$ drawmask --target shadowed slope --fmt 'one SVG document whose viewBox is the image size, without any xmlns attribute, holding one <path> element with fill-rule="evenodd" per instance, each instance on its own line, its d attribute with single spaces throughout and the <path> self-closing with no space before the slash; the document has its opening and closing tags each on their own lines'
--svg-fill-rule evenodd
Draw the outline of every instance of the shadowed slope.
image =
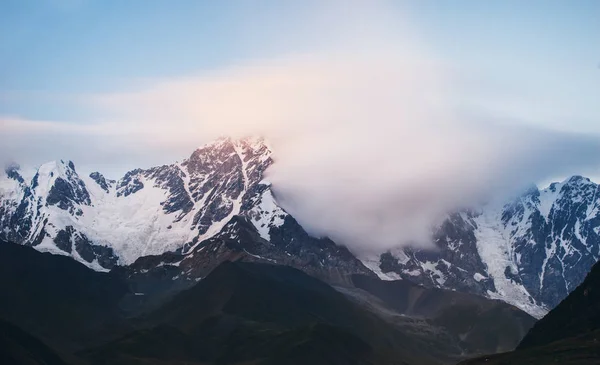
<svg viewBox="0 0 600 365">
<path fill-rule="evenodd" d="M 5 321 L 0 321 L 0 364 L 15 365 L 67 365 L 55 351 L 46 346 L 43 342 L 25 332 L 16 326 Z"/>
<path fill-rule="evenodd" d="M 582 284 L 578 286 L 575 290 L 554 309 L 538 322 L 534 326 L 519 345 L 516 351 L 504 354 L 465 361 L 464 365 L 488 364 L 492 365 L 523 364 L 539 365 L 551 363 L 556 363 L 572 365 L 587 365 L 598 364 L 600 360 L 600 263 L 596 263 Z"/>
<path fill-rule="evenodd" d="M 299 270 L 283 266 L 242 262 L 224 262 L 192 288 L 181 293 L 163 307 L 147 316 L 145 321 L 155 327 L 137 332 L 110 344 L 81 353 L 95 364 L 131 363 L 131 364 L 188 362 L 192 364 L 280 364 L 429 364 L 450 363 L 452 357 L 444 343 L 433 337 L 413 336 L 403 332 L 383 319 L 351 301 L 330 286 Z M 155 352 L 156 338 L 175 353 L 177 357 L 167 357 Z"/>
<path fill-rule="evenodd" d="M 42 253 L 28 247 L 0 241 L 0 317 L 8 320 L 55 347 L 66 349 L 77 349 L 94 343 L 100 338 L 113 335 L 124 329 L 122 314 L 118 307 L 118 301 L 127 291 L 127 285 L 112 275 L 93 271 L 68 257 Z"/>
<path fill-rule="evenodd" d="M 474 295 L 434 288 L 426 288 L 404 280 L 392 281 L 384 281 L 354 274 L 353 282 L 357 288 L 363 289 L 381 299 L 386 305 L 400 314 L 414 317 L 427 318 L 432 323 L 445 329 L 454 336 L 460 347 L 469 353 L 493 353 L 507 351 L 514 349 L 536 321 L 533 317 L 519 309 L 501 301 L 489 299 Z"/>
</svg>

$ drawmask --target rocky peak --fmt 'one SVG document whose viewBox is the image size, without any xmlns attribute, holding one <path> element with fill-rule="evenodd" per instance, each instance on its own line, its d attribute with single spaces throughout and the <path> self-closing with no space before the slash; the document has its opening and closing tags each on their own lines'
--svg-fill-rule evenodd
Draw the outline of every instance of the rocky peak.
<svg viewBox="0 0 600 365">
<path fill-rule="evenodd" d="M 73 162 L 60 160 L 47 163 L 40 166 L 32 181 L 32 188 L 34 195 L 40 199 L 45 200 L 45 204 L 49 206 L 56 206 L 63 210 L 67 210 L 72 214 L 81 214 L 81 210 L 76 207 L 79 205 L 90 205 L 91 203 L 89 194 L 84 183 L 80 178 L 77 173 Z"/>
<path fill-rule="evenodd" d="M 560 186 L 560 192 L 562 199 L 575 199 L 575 202 L 584 202 L 589 203 L 592 198 L 593 200 L 598 189 L 598 185 L 594 183 L 587 178 L 579 176 L 573 176 L 563 182 Z"/>
<path fill-rule="evenodd" d="M 188 160 L 184 161 L 183 165 L 186 166 L 187 171 L 190 176 L 205 176 L 216 171 L 229 170 L 236 164 L 238 156 L 236 154 L 235 146 L 231 139 L 225 138 L 199 148 L 195 151 L 192 154 Z"/>
<path fill-rule="evenodd" d="M 228 137 L 223 137 L 214 142 L 204 145 L 193 152 L 189 159 L 185 160 L 182 164 L 191 178 L 196 178 L 196 180 L 214 175 L 225 174 L 233 170 L 238 169 L 243 165 L 254 160 L 259 160 L 263 162 L 270 159 L 271 152 L 262 138 L 246 138 L 235 140 Z"/>
<path fill-rule="evenodd" d="M 580 175 L 574 175 L 566 180 L 566 181 L 568 184 L 579 185 L 584 185 L 592 183 L 590 179 L 586 177 L 584 177 Z"/>
<path fill-rule="evenodd" d="M 128 172 L 117 182 L 117 197 L 123 196 L 126 197 L 144 188 L 143 179 L 144 170 L 140 169 L 136 169 Z"/>
<path fill-rule="evenodd" d="M 107 180 L 101 173 L 97 172 L 93 172 L 88 176 L 97 183 L 104 191 L 108 193 L 110 189 L 115 182 L 114 180 Z"/>
<path fill-rule="evenodd" d="M 204 202 L 203 206 L 194 214 L 193 227 L 198 229 L 201 234 L 205 234 L 214 222 L 230 219 L 232 214 L 238 214 L 241 208 L 248 199 L 255 195 L 264 172 L 272 162 L 270 156 L 271 152 L 261 138 L 248 138 L 237 140 L 222 138 L 215 142 L 198 149 L 186 160 L 180 165 L 185 172 L 192 200 L 196 202 Z"/>
<path fill-rule="evenodd" d="M 5 168 L 5 172 L 8 178 L 12 179 L 16 181 L 21 184 L 25 183 L 24 179 L 21 175 L 19 171 L 20 171 L 20 165 L 16 163 L 12 162 L 8 164 L 7 164 Z"/>
</svg>

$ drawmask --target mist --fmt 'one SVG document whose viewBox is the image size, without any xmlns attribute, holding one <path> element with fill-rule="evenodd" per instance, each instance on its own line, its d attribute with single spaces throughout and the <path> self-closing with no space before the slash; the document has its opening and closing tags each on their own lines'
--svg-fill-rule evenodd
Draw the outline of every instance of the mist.
<svg viewBox="0 0 600 365">
<path fill-rule="evenodd" d="M 600 154 L 600 137 L 543 128 L 520 115 L 507 112 L 500 115 L 474 102 L 477 91 L 465 88 L 466 81 L 422 46 L 407 24 L 389 16 L 382 7 L 360 8 L 347 12 L 342 21 L 331 12 L 320 11 L 317 29 L 303 30 L 313 35 L 321 33 L 330 46 L 247 61 L 214 70 L 204 70 L 193 75 L 157 80 L 146 80 L 130 91 L 77 96 L 76 104 L 88 108 L 92 117 L 88 123 L 80 124 L 1 118 L 0 129 L 9 142 L 0 148 L 0 153 L 18 161 L 37 161 L 59 154 L 90 171 L 105 167 L 117 171 L 139 164 L 143 167 L 171 162 L 184 158 L 196 147 L 221 135 L 240 136 L 263 135 L 273 149 L 275 162 L 266 175 L 280 204 L 314 235 L 327 236 L 357 252 L 380 251 L 409 244 L 425 248 L 431 247 L 429 236 L 432 228 L 450 211 L 476 207 L 489 200 L 508 198 L 533 183 L 574 174 L 597 174 Z M 523 102 L 552 107 L 550 100 L 522 94 Z M 495 105 L 503 103 L 499 94 Z"/>
</svg>

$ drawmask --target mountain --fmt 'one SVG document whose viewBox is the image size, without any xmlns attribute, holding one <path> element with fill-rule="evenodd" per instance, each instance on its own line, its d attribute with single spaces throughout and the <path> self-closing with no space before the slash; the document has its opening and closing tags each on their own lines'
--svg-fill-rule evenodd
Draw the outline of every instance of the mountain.
<svg viewBox="0 0 600 365">
<path fill-rule="evenodd" d="M 372 275 L 351 275 L 354 288 L 346 284 L 334 287 L 302 271 L 288 266 L 265 263 L 252 256 L 240 256 L 235 262 L 223 261 L 199 280 L 188 280 L 186 285 L 169 277 L 162 281 L 144 274 L 131 275 L 130 267 L 117 267 L 109 273 L 95 271 L 69 257 L 40 252 L 27 246 L 0 241 L 0 321 L 9 321 L 40 341 L 51 351 L 72 364 L 164 363 L 173 364 L 240 363 L 253 360 L 262 363 L 281 363 L 282 359 L 297 359 L 297 363 L 334 364 L 342 363 L 371 364 L 407 363 L 412 364 L 450 364 L 466 357 L 511 349 L 535 320 L 529 315 L 507 304 L 477 296 L 438 289 L 429 289 L 405 282 L 385 282 Z M 35 352 L 38 347 L 37 342 L 25 342 L 21 345 L 7 345 L 10 351 L 21 348 Z M 152 293 L 137 292 L 143 277 Z M 401 297 L 411 305 L 397 305 Z M 166 267 L 176 270 L 177 266 L 162 265 L 154 270 Z M 380 295 L 389 293 L 392 300 Z"/>
<path fill-rule="evenodd" d="M 600 218 L 598 185 L 583 177 L 575 176 L 541 190 L 535 186 L 511 201 L 483 205 L 477 209 L 451 213 L 433 232 L 434 250 L 425 251 L 414 248 L 400 248 L 370 256 L 356 255 L 329 239 L 310 236 L 297 221 L 280 206 L 264 175 L 273 162 L 273 154 L 265 141 L 259 138 L 234 139 L 221 138 L 194 151 L 189 158 L 173 164 L 129 171 L 119 180 L 110 180 L 98 172 L 82 177 L 71 161 L 58 161 L 44 164 L 30 177 L 13 164 L 8 166 L 0 177 L 0 238 L 48 252 L 69 256 L 95 270 L 106 271 L 116 268 L 126 275 L 149 308 L 160 303 L 167 296 L 166 287 L 176 291 L 190 287 L 225 260 L 237 260 L 284 264 L 298 268 L 329 283 L 352 286 L 352 275 L 378 276 L 386 280 L 403 279 L 426 287 L 449 289 L 507 301 L 539 319 L 558 303 L 583 280 L 585 274 L 600 257 Z"/>
<path fill-rule="evenodd" d="M 4 364 L 19 365 L 67 365 L 57 353 L 38 339 L 30 335 L 13 324 L 0 320 L 0 363 Z"/>
<path fill-rule="evenodd" d="M 597 364 L 600 357 L 600 263 L 596 263 L 583 282 L 573 291 L 555 308 L 533 326 L 514 352 L 475 359 L 464 362 L 465 365 L 488 364 L 492 365 L 509 364 L 540 364 L 557 363 L 569 365 L 586 365 Z"/>
<path fill-rule="evenodd" d="M 498 341 L 491 345 L 482 343 L 491 337 L 518 338 L 511 349 L 535 320 L 520 310 L 498 301 L 436 289 L 437 310 L 435 317 L 421 311 L 410 316 L 397 312 L 391 307 L 374 307 L 370 298 L 368 304 L 354 300 L 355 293 L 349 295 L 299 270 L 287 266 L 250 262 L 223 262 L 191 288 L 183 291 L 156 310 L 142 317 L 146 327 L 105 345 L 84 351 L 80 355 L 95 365 L 112 364 L 201 364 L 309 364 L 442 364 L 453 363 L 469 354 L 478 354 L 497 351 Z M 472 336 L 482 336 L 480 343 L 469 338 L 469 328 L 480 318 L 479 311 L 468 311 L 477 305 L 485 308 L 502 307 L 508 311 L 496 313 L 495 321 L 505 325 L 486 328 L 487 320 Z M 448 314 L 459 306 L 466 312 L 461 316 L 468 321 L 462 328 L 449 323 L 455 317 Z M 366 280 L 370 285 L 389 284 L 370 276 L 359 276 L 355 280 Z M 433 289 L 426 289 L 413 285 L 413 289 L 429 293 Z M 450 298 L 458 296 L 462 298 L 460 304 Z"/>
<path fill-rule="evenodd" d="M 600 193 L 598 185 L 583 177 L 574 176 L 560 183 L 554 183 L 544 189 L 532 188 L 512 201 L 501 204 L 488 204 L 478 211 L 465 211 L 452 214 L 434 231 L 434 241 L 437 251 L 422 251 L 411 249 L 396 250 L 384 253 L 367 264 L 384 277 L 401 278 L 430 287 L 449 288 L 500 299 L 517 306 L 539 318 L 556 305 L 583 280 L 587 272 L 600 257 Z"/>
<path fill-rule="evenodd" d="M 195 151 L 189 158 L 180 163 L 130 171 L 117 181 L 109 180 L 97 172 L 80 177 L 71 161 L 57 161 L 42 165 L 30 181 L 25 180 L 14 167 L 8 167 L 2 186 L 2 206 L 0 226 L 4 239 L 48 251 L 70 255 L 79 261 L 96 269 L 110 269 L 117 264 L 129 264 L 142 256 L 180 249 L 188 250 L 201 240 L 214 234 L 233 216 L 240 213 L 241 205 L 255 196 L 264 171 L 271 164 L 270 153 L 262 142 L 253 140 L 233 141 L 229 139 L 222 139 Z M 284 212 L 271 212 L 274 219 Z"/>
<path fill-rule="evenodd" d="M 197 150 L 184 162 L 147 169 L 135 169 L 116 181 L 109 180 L 96 172 L 86 177 L 78 174 L 73 163 L 61 161 L 41 165 L 29 183 L 15 166 L 8 167 L 0 184 L 0 238 L 46 251 L 70 256 L 95 270 L 106 271 L 118 265 L 131 265 L 145 271 L 168 264 L 191 269 L 182 273 L 181 278 L 198 279 L 225 260 L 242 256 L 292 265 L 317 275 L 339 281 L 354 273 L 373 274 L 345 248 L 338 246 L 330 240 L 311 237 L 293 218 L 277 205 L 268 182 L 263 181 L 263 173 L 272 163 L 271 152 L 262 139 L 237 139 L 222 138 Z M 240 245 L 242 236 L 252 236 L 248 244 Z"/>
<path fill-rule="evenodd" d="M 492 300 L 476 295 L 434 288 L 426 288 L 409 282 L 405 280 L 391 281 L 385 281 L 360 275 L 354 275 L 353 280 L 355 287 L 364 290 L 378 298 L 388 307 L 401 315 L 413 318 L 425 318 L 433 325 L 446 331 L 457 345 L 466 353 L 473 354 L 477 353 L 488 354 L 509 351 L 515 348 L 535 322 L 534 318 L 522 311 L 504 302 L 497 300 Z M 369 302 L 374 302 L 371 298 Z"/>
<path fill-rule="evenodd" d="M 400 359 L 417 357 L 417 355 L 395 351 L 396 361 L 383 361 L 384 352 L 373 345 L 378 341 L 392 352 L 383 339 L 391 340 L 397 331 L 376 316 L 355 305 L 328 285 L 297 270 L 283 266 L 237 262 L 223 262 L 193 287 L 180 293 L 166 304 L 143 319 L 147 327 L 130 333 L 118 340 L 81 352 L 80 356 L 95 365 L 108 364 L 273 364 L 281 363 L 292 364 L 385 364 L 405 364 Z M 375 335 L 376 341 L 364 339 Z M 428 354 L 418 357 L 428 359 Z"/>
<path fill-rule="evenodd" d="M 0 241 L 0 320 L 9 321 L 54 348 L 71 351 L 89 346 L 97 341 L 129 331 L 129 325 L 125 323 L 126 315 L 118 303 L 128 292 L 128 284 L 112 274 L 96 272 L 67 257 L 42 253 L 27 247 Z"/>
</svg>

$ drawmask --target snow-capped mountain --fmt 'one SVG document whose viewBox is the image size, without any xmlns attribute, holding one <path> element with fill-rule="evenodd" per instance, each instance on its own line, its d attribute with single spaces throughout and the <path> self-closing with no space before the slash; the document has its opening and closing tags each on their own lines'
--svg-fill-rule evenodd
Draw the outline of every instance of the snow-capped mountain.
<svg viewBox="0 0 600 365">
<path fill-rule="evenodd" d="M 399 277 L 428 286 L 441 287 L 476 293 L 503 300 L 515 305 L 539 317 L 555 306 L 584 279 L 586 274 L 600 257 L 600 192 L 597 184 L 580 176 L 574 176 L 561 183 L 554 183 L 542 190 L 534 187 L 513 201 L 499 206 L 490 205 L 477 212 L 469 211 L 452 214 L 435 232 L 434 238 L 438 251 L 428 252 L 406 249 L 383 253 L 375 264 L 382 277 Z"/>
<path fill-rule="evenodd" d="M 243 256 L 250 260 L 276 261 L 299 267 L 316 275 L 320 273 L 333 280 L 335 276 L 356 273 L 373 274 L 345 248 L 337 246 L 330 240 L 310 237 L 295 220 L 276 204 L 268 182 L 263 181 L 263 173 L 272 163 L 271 152 L 262 139 L 250 138 L 239 140 L 223 138 L 198 149 L 187 159 L 180 163 L 130 171 L 117 181 L 107 180 L 99 171 L 86 176 L 79 175 L 71 161 L 58 161 L 42 165 L 29 182 L 22 176 L 17 166 L 9 166 L 0 182 L 0 238 L 54 253 L 68 255 L 96 270 L 110 270 L 117 264 L 128 265 L 145 256 L 137 266 L 149 270 L 155 256 L 176 257 L 182 268 L 193 262 L 195 268 L 182 277 L 193 279 L 201 277 L 225 259 Z M 204 254 L 209 262 L 202 266 L 197 263 Z"/>
<path fill-rule="evenodd" d="M 555 306 L 582 281 L 587 272 L 600 256 L 600 197 L 598 185 L 585 178 L 576 176 L 541 190 L 533 188 L 514 200 L 504 204 L 485 206 L 479 210 L 452 213 L 435 231 L 433 237 L 437 250 L 398 249 L 371 257 L 356 257 L 345 248 L 326 238 L 311 237 L 292 216 L 279 206 L 268 182 L 262 180 L 266 169 L 273 163 L 271 151 L 262 139 L 252 138 L 237 140 L 223 138 L 194 151 L 189 158 L 174 164 L 130 171 L 117 181 L 107 179 L 97 171 L 87 176 L 80 175 L 71 161 L 58 161 L 45 164 L 29 177 L 15 165 L 8 166 L 0 178 L 0 239 L 32 246 L 39 250 L 70 256 L 96 270 L 109 270 L 118 265 L 129 265 L 125 270 L 143 285 L 145 276 L 160 277 L 168 282 L 196 282 L 224 260 L 262 261 L 294 266 L 331 283 L 346 284 L 351 274 L 379 275 L 383 279 L 403 279 L 430 287 L 437 287 L 472 293 L 503 300 L 539 317 Z"/>
</svg>

